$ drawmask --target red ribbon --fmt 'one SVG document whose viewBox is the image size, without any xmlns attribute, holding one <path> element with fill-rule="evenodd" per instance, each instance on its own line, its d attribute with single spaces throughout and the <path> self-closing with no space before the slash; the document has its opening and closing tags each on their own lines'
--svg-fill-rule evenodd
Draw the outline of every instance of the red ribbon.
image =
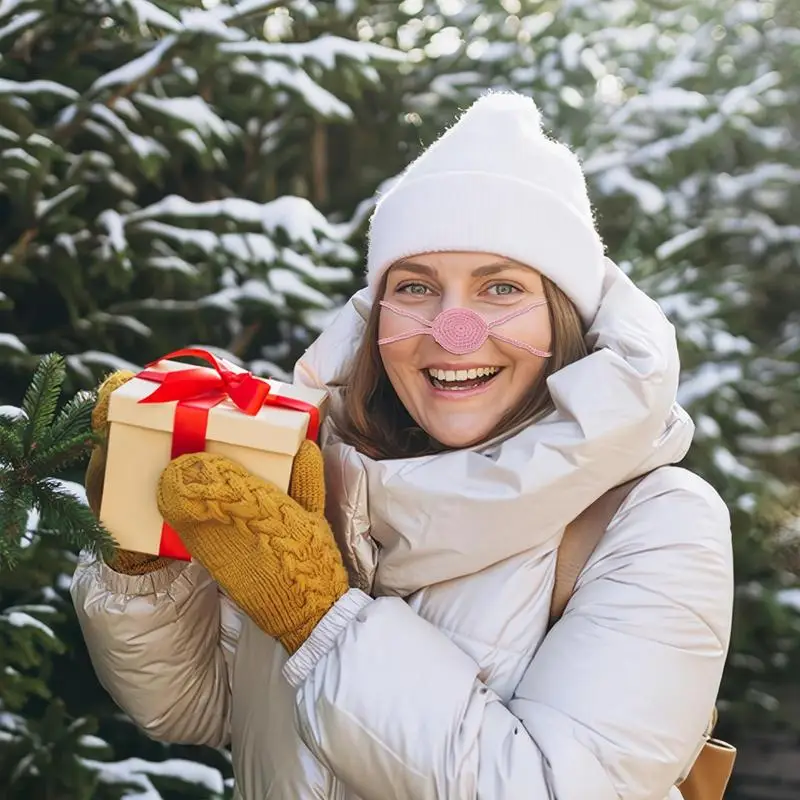
<svg viewBox="0 0 800 800">
<path fill-rule="evenodd" d="M 209 410 L 228 398 L 244 413 L 254 417 L 265 404 L 308 413 L 309 419 L 306 437 L 316 441 L 319 429 L 319 409 L 312 404 L 297 399 L 272 394 L 269 383 L 243 370 L 239 370 L 202 349 L 186 348 L 168 354 L 149 364 L 135 377 L 161 384 L 150 394 L 138 403 L 155 403 L 176 401 L 172 440 L 171 460 L 183 454 L 205 451 L 205 445 Z M 159 555 L 189 561 L 191 556 L 172 527 L 165 520 L 162 525 Z M 204 367 L 165 372 L 149 369 L 164 360 L 186 356 L 199 358 L 211 364 L 213 371 Z"/>
</svg>

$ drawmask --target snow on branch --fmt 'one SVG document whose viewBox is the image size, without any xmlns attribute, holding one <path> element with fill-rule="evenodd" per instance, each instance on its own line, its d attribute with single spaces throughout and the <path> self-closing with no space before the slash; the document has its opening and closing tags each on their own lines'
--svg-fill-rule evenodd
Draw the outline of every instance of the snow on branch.
<svg viewBox="0 0 800 800">
<path fill-rule="evenodd" d="M 264 204 L 240 198 L 231 198 L 195 203 L 177 195 L 171 195 L 151 205 L 127 215 L 124 219 L 127 225 L 164 217 L 195 219 L 222 217 L 244 224 L 259 224 L 265 232 L 273 234 L 282 229 L 292 241 L 303 243 L 313 250 L 319 242 L 318 234 L 333 238 L 341 238 L 342 232 L 339 227 L 331 223 L 307 199 L 293 196 L 284 196 Z"/>
<path fill-rule="evenodd" d="M 159 66 L 167 52 L 177 43 L 177 36 L 171 35 L 166 37 L 145 53 L 120 67 L 101 76 L 91 85 L 89 93 L 96 93 L 115 86 L 132 84 L 142 80 L 150 73 Z"/>
</svg>

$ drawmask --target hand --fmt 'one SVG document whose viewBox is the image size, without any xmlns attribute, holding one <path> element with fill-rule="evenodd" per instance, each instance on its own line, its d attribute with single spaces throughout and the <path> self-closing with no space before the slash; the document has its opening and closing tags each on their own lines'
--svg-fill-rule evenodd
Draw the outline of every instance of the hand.
<svg viewBox="0 0 800 800">
<path fill-rule="evenodd" d="M 99 385 L 97 399 L 92 415 L 92 430 L 102 437 L 101 442 L 93 448 L 85 476 L 85 486 L 88 503 L 95 516 L 99 516 L 103 491 L 107 456 L 108 412 L 111 393 L 134 377 L 134 373 L 125 370 L 112 373 Z M 171 560 L 152 555 L 118 549 L 108 564 L 114 571 L 130 575 L 144 574 L 157 570 L 169 564 Z"/>
<path fill-rule="evenodd" d="M 174 528 L 193 557 L 202 563 L 225 592 L 269 635 L 279 640 L 290 654 L 296 651 L 329 609 L 349 588 L 348 577 L 334 537 L 324 516 L 324 481 L 322 457 L 318 447 L 307 439 L 296 456 L 288 494 L 254 475 L 225 457 L 207 453 L 186 454 L 172 461 L 161 475 L 157 500 L 163 518 Z"/>
</svg>

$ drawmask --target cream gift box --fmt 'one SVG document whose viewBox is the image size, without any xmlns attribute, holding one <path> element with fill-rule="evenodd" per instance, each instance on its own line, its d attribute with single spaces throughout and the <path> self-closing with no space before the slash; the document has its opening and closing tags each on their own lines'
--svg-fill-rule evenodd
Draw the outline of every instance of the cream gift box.
<svg viewBox="0 0 800 800">
<path fill-rule="evenodd" d="M 257 378 L 201 350 L 188 350 L 175 352 L 152 365 L 113 392 L 110 397 L 108 450 L 100 520 L 122 549 L 189 560 L 190 556 L 173 530 L 162 520 L 156 502 L 157 485 L 162 471 L 173 458 L 185 452 L 203 451 L 229 457 L 256 475 L 287 491 L 294 458 L 305 437 L 314 438 L 328 397 L 325 391 Z M 197 367 L 168 359 L 186 354 L 212 361 L 214 368 Z M 182 400 L 163 399 L 180 396 Z"/>
</svg>

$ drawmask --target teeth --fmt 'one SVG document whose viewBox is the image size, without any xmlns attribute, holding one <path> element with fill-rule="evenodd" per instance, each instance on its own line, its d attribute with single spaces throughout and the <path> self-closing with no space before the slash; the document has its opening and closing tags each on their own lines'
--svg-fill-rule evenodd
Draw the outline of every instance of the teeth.
<svg viewBox="0 0 800 800">
<path fill-rule="evenodd" d="M 490 376 L 496 374 L 500 368 L 496 367 L 480 367 L 467 370 L 451 370 L 429 369 L 428 372 L 431 377 L 441 382 L 450 382 L 470 380 L 482 377 Z"/>
</svg>

